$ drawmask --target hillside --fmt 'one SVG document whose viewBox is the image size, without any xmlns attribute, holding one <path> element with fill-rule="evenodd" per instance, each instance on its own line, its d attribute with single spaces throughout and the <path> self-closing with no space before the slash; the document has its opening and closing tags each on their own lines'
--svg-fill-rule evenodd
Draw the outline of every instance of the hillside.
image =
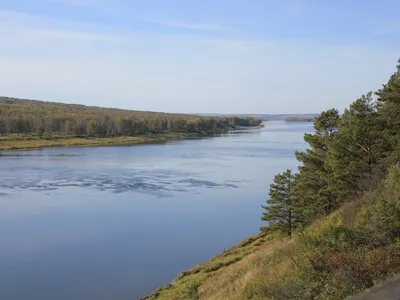
<svg viewBox="0 0 400 300">
<path fill-rule="evenodd" d="M 297 173 L 287 170 L 275 176 L 266 205 L 262 207 L 262 220 L 266 221 L 266 226 L 261 228 L 261 233 L 242 242 L 231 249 L 187 271 L 181 272 L 171 284 L 160 288 L 145 299 L 203 299 L 207 300 L 240 299 L 345 299 L 400 273 L 400 75 L 400 63 L 396 71 L 376 94 L 376 100 L 371 91 L 355 101 L 341 114 L 335 109 L 324 111 L 314 119 L 314 133 L 305 134 L 304 138 L 309 146 L 306 151 L 294 153 L 301 164 Z"/>
<path fill-rule="evenodd" d="M 292 239 L 283 238 L 276 234 L 264 233 L 251 237 L 208 261 L 182 273 L 169 285 L 161 288 L 144 300 L 192 299 L 221 300 L 230 299 L 234 300 L 245 299 L 343 299 L 386 279 L 393 274 L 400 272 L 400 244 L 398 240 L 400 221 L 399 215 L 400 209 L 400 166 L 394 166 L 378 190 L 366 193 L 351 203 L 345 205 L 327 217 L 317 220 L 304 231 L 296 233 Z M 386 198 L 394 199 L 398 202 L 387 203 Z M 396 211 L 388 210 L 392 205 L 396 206 Z M 368 222 L 369 218 L 381 222 Z"/>
<path fill-rule="evenodd" d="M 229 116 L 225 117 L 203 117 L 192 115 L 126 110 L 109 108 L 93 107 L 75 104 L 69 104 L 20 99 L 4 97 L 0 97 L 0 150 L 23 149 L 56 146 L 90 145 L 109 144 L 126 144 L 192 136 L 197 136 L 217 133 L 238 128 L 248 128 L 260 126 L 261 120 L 257 118 Z"/>
</svg>

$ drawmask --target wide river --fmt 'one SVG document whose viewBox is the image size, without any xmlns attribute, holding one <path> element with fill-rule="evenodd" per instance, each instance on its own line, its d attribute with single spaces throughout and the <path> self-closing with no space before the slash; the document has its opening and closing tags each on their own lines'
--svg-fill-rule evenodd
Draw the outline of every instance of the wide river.
<svg viewBox="0 0 400 300">
<path fill-rule="evenodd" d="M 298 164 L 294 156 L 294 151 L 306 149 L 302 134 L 312 131 L 312 124 L 298 123 L 269 122 L 264 129 L 235 132 L 211 138 L 175 141 L 162 144 L 149 144 L 137 146 L 74 148 L 58 148 L 25 152 L 13 152 L 11 156 L 0 156 L 0 299 L 15 300 L 134 300 L 146 295 L 160 285 L 169 283 L 178 273 L 214 256 L 245 238 L 258 232 L 260 225 L 261 206 L 268 197 L 268 189 L 274 175 L 289 168 L 295 170 Z"/>
</svg>

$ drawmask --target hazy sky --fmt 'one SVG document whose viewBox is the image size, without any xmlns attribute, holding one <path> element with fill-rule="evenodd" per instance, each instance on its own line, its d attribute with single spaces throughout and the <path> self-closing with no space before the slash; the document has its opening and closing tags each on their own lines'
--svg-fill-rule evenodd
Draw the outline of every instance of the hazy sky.
<svg viewBox="0 0 400 300">
<path fill-rule="evenodd" d="M 378 89 L 395 69 L 397 59 L 400 55 L 400 2 L 396 0 L 301 0 L 295 1 L 239 0 L 0 0 L 0 95 L 43 100 L 135 109 L 177 112 L 262 113 L 287 113 L 316 112 L 333 107 L 343 109 L 363 93 Z"/>
</svg>

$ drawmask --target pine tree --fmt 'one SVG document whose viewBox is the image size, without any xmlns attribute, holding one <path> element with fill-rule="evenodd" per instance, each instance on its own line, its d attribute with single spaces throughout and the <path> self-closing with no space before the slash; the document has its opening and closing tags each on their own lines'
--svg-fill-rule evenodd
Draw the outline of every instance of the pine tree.
<svg viewBox="0 0 400 300">
<path fill-rule="evenodd" d="M 384 130 L 383 134 L 387 137 L 389 146 L 387 149 L 387 153 L 393 152 L 390 154 L 395 157 L 395 161 L 400 160 L 400 140 L 399 136 L 400 128 L 400 60 L 399 58 L 396 72 L 392 75 L 388 81 L 376 94 L 378 97 L 377 102 L 377 106 L 379 117 L 381 121 L 384 125 Z"/>
<path fill-rule="evenodd" d="M 330 166 L 334 170 L 335 176 L 335 190 L 340 191 L 340 196 L 341 200 L 345 200 L 351 195 L 355 193 L 359 190 L 361 180 L 368 175 L 383 156 L 386 149 L 387 142 L 383 133 L 383 125 L 378 115 L 377 108 L 372 98 L 372 93 L 368 93 L 351 104 L 349 109 L 346 109 L 338 125 L 339 130 L 330 144 L 329 151 Z"/>
<path fill-rule="evenodd" d="M 270 199 L 266 201 L 268 205 L 261 207 L 266 210 L 261 219 L 269 223 L 269 228 L 276 229 L 286 233 L 290 239 L 293 229 L 297 226 L 301 219 L 297 209 L 293 194 L 293 190 L 296 180 L 296 175 L 292 174 L 291 170 L 288 170 L 281 174 L 277 174 L 274 179 L 274 183 L 270 185 L 270 193 L 269 191 Z"/>
<path fill-rule="evenodd" d="M 309 144 L 309 148 L 304 152 L 296 152 L 296 157 L 302 164 L 299 168 L 299 177 L 294 192 L 301 203 L 305 215 L 307 219 L 312 219 L 317 215 L 326 215 L 334 210 L 338 206 L 337 197 L 337 193 L 333 188 L 334 172 L 327 163 L 328 159 L 328 148 L 330 143 L 337 131 L 337 126 L 339 118 L 339 112 L 335 109 L 331 109 L 322 113 L 314 120 L 314 134 L 305 134 L 304 140 Z"/>
</svg>

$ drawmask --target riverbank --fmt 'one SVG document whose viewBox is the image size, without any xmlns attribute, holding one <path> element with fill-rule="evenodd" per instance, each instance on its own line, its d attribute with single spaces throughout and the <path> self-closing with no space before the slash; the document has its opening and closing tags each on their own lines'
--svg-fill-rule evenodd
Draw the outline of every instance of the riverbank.
<svg viewBox="0 0 400 300">
<path fill-rule="evenodd" d="M 377 189 L 366 191 L 345 204 L 328 216 L 319 218 L 303 229 L 295 232 L 291 239 L 270 230 L 249 238 L 231 249 L 187 271 L 181 272 L 171 284 L 161 287 L 149 296 L 141 299 L 152 300 L 185 299 L 221 300 L 266 299 L 345 299 L 384 281 L 400 273 L 400 245 L 397 228 L 400 226 L 398 222 L 400 185 L 400 166 L 397 164 L 389 168 L 388 174 L 380 182 Z"/>
<path fill-rule="evenodd" d="M 252 126 L 237 126 L 236 125 L 235 130 L 248 130 L 257 129 L 261 129 L 265 127 L 265 125 L 261 124 L 260 125 Z"/>
<path fill-rule="evenodd" d="M 55 147 L 81 147 L 119 145 L 129 145 L 142 144 L 156 142 L 162 142 L 181 139 L 192 138 L 198 138 L 208 136 L 212 136 L 212 134 L 204 132 L 198 133 L 189 133 L 169 132 L 171 133 L 147 134 L 132 136 L 119 136 L 97 137 L 93 137 L 87 136 L 83 137 L 75 136 L 59 136 L 43 137 L 31 135 L 16 135 L 0 136 L 0 151 L 33 150 Z M 232 130 L 243 130 L 260 129 L 264 127 L 264 125 L 260 125 L 258 126 L 237 126 Z"/>
<path fill-rule="evenodd" d="M 155 142 L 160 142 L 172 140 L 205 136 L 205 134 L 194 134 L 172 133 L 166 133 L 164 134 L 156 134 L 133 136 L 121 136 L 99 137 L 87 137 L 65 136 L 56 136 L 44 138 L 45 137 L 29 136 L 8 136 L 0 137 L 0 151 L 31 150 L 55 147 L 84 147 L 97 146 L 120 145 L 131 145 Z"/>
</svg>

